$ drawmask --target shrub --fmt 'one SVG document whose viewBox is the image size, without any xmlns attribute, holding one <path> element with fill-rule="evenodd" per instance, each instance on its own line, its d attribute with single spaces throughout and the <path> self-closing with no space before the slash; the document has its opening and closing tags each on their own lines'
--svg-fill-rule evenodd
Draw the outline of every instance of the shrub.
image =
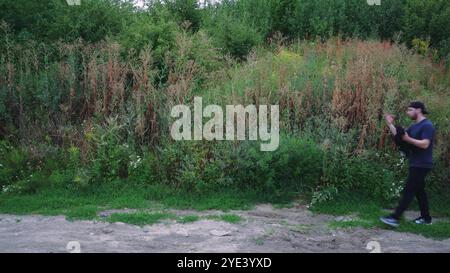
<svg viewBox="0 0 450 273">
<path fill-rule="evenodd" d="M 48 177 L 47 175 L 40 172 L 35 172 L 24 178 L 18 181 L 12 185 L 12 190 L 13 192 L 22 193 L 33 193 L 37 191 L 42 188 L 48 187 L 49 186 L 49 182 Z"/>
<path fill-rule="evenodd" d="M 379 200 L 388 201 L 399 196 L 400 190 L 403 185 L 402 175 L 406 165 L 402 159 L 396 160 L 397 155 L 383 154 L 368 152 L 358 155 L 351 154 L 344 149 L 337 148 L 328 151 L 325 155 L 324 166 L 324 172 L 320 184 L 316 190 L 316 195 L 327 192 L 329 193 L 331 189 L 335 189 L 334 194 L 341 192 L 351 192 L 354 194 L 361 194 Z M 328 199 L 332 199 L 333 195 L 328 195 Z"/>
<path fill-rule="evenodd" d="M 100 142 L 97 143 L 97 150 L 90 164 L 89 169 L 92 176 L 92 182 L 97 184 L 110 182 L 118 178 L 120 179 L 124 179 L 128 177 L 128 169 L 131 153 L 129 144 L 121 143 L 116 137 L 113 132 L 108 132 L 104 135 L 101 135 Z M 85 173 L 83 177 L 89 177 Z"/>
<path fill-rule="evenodd" d="M 153 169 L 158 170 L 162 182 L 175 188 L 185 190 L 191 192 L 202 192 L 214 188 L 218 185 L 220 185 L 223 178 L 223 172 L 219 169 L 220 159 L 213 152 L 214 148 L 212 143 L 206 141 L 184 142 L 186 141 L 176 142 L 172 142 L 168 141 L 159 149 L 158 156 L 158 161 Z"/>
<path fill-rule="evenodd" d="M 322 152 L 312 141 L 290 137 L 282 138 L 279 149 L 274 152 L 261 152 L 259 142 L 244 141 L 235 143 L 226 141 L 218 142 L 199 141 L 191 142 L 167 142 L 163 144 L 156 154 L 149 153 L 141 160 L 132 161 L 133 167 L 139 161 L 138 167 L 130 172 L 130 179 L 148 183 L 163 183 L 177 189 L 198 193 L 204 193 L 212 190 L 235 189 L 250 189 L 277 195 L 292 191 L 310 190 L 318 183 L 321 174 Z"/>
<path fill-rule="evenodd" d="M 279 149 L 273 152 L 261 152 L 259 149 L 259 144 L 255 143 L 248 147 L 242 146 L 240 152 L 236 165 L 237 171 L 234 177 L 238 182 L 240 186 L 248 187 L 254 189 L 272 192 L 279 194 L 292 191 L 310 191 L 320 180 L 322 169 L 322 152 L 315 143 L 307 139 L 296 138 L 292 136 L 285 136 L 281 138 Z"/>
<path fill-rule="evenodd" d="M 243 59 L 249 54 L 253 47 L 257 46 L 261 42 L 262 38 L 261 34 L 259 33 L 251 27 L 235 19 L 229 18 L 220 20 L 220 25 L 222 25 L 218 32 L 216 28 L 213 34 L 216 38 L 220 46 L 221 46 L 225 53 L 228 53 L 234 57 L 239 59 Z"/>
<path fill-rule="evenodd" d="M 13 147 L 9 142 L 5 141 L 0 141 L 0 187 L 2 192 L 6 192 L 10 191 L 15 187 L 10 187 L 19 181 L 26 179 L 32 174 L 32 170 L 30 164 L 29 155 L 25 149 Z"/>
<path fill-rule="evenodd" d="M 142 156 L 134 154 L 130 156 L 129 169 L 129 175 L 128 179 L 131 183 L 135 183 L 143 185 L 158 183 L 164 183 L 164 170 L 162 169 L 162 165 L 159 158 L 156 153 L 152 150 L 145 150 Z"/>
</svg>

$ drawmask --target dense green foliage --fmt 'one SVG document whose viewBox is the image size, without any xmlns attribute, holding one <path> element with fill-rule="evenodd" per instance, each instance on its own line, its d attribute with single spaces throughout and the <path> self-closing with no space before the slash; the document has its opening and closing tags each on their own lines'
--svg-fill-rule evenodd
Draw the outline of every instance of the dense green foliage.
<svg viewBox="0 0 450 273">
<path fill-rule="evenodd" d="M 333 199 L 343 192 L 352 192 L 385 202 L 397 198 L 404 179 L 407 165 L 394 150 L 381 115 L 388 111 L 396 114 L 403 125 L 408 125 L 403 113 L 409 100 L 422 99 L 431 110 L 430 116 L 437 128 L 436 167 L 429 180 L 434 193 L 449 194 L 449 170 L 448 121 L 449 115 L 449 71 L 447 67 L 450 44 L 450 3 L 443 0 L 424 0 L 382 1 L 382 6 L 369 6 L 364 0 L 274 0 L 268 1 L 252 0 L 224 1 L 220 4 L 203 6 L 192 0 L 146 1 L 147 9 L 137 8 L 128 1 L 82 0 L 81 6 L 69 6 L 62 0 L 29 1 L 3 0 L 0 4 L 1 35 L 0 40 L 0 195 L 37 194 L 48 189 L 87 192 L 105 188 L 122 190 L 124 184 L 134 188 L 161 187 L 196 196 L 228 189 L 252 192 L 271 200 L 304 194 L 315 204 Z M 282 136 L 279 149 L 272 153 L 259 152 L 259 142 L 174 142 L 169 137 L 171 107 L 182 102 L 189 104 L 197 94 L 206 102 L 217 104 L 279 104 Z M 155 198 L 167 192 L 159 190 L 147 197 Z"/>
<path fill-rule="evenodd" d="M 0 3 L 0 18 L 11 26 L 17 39 L 21 41 L 30 39 L 46 42 L 61 40 L 68 42 L 81 38 L 90 42 L 96 42 L 108 37 L 117 39 L 132 48 L 141 48 L 143 42 L 152 44 L 154 49 L 160 47 L 165 48 L 173 42 L 170 33 L 176 31 L 176 26 L 196 32 L 202 30 L 208 32 L 217 41 L 217 46 L 238 57 L 244 57 L 252 47 L 273 36 L 278 32 L 289 39 L 302 38 L 314 39 L 318 37 L 325 39 L 333 36 L 388 39 L 402 41 L 413 47 L 413 39 L 419 39 L 438 51 L 438 56 L 447 58 L 450 38 L 450 3 L 445 0 L 412 0 L 384 1 L 378 6 L 372 6 L 361 0 L 344 0 L 340 1 L 328 0 L 272 0 L 268 1 L 250 0 L 225 0 L 218 4 L 201 5 L 194 0 L 145 0 L 147 9 L 138 8 L 130 1 L 122 0 L 83 0 L 82 5 L 69 7 L 64 0 L 29 1 L 25 0 L 5 0 Z"/>
</svg>

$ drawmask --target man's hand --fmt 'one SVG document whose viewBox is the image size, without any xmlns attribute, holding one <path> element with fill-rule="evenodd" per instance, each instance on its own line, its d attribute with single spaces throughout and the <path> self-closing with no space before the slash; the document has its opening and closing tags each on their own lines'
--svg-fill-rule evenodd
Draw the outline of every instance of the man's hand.
<svg viewBox="0 0 450 273">
<path fill-rule="evenodd" d="M 406 131 L 405 130 L 405 134 L 402 136 L 402 140 L 406 142 L 407 142 L 411 139 Z"/>
<path fill-rule="evenodd" d="M 394 137 L 397 133 L 397 131 L 394 125 L 393 124 L 394 119 L 393 115 L 390 114 L 386 114 L 385 117 L 386 122 L 389 128 L 389 129 Z"/>
<path fill-rule="evenodd" d="M 393 124 L 394 120 L 394 118 L 392 114 L 386 114 L 385 117 L 385 119 L 388 125 L 389 125 Z"/>
</svg>

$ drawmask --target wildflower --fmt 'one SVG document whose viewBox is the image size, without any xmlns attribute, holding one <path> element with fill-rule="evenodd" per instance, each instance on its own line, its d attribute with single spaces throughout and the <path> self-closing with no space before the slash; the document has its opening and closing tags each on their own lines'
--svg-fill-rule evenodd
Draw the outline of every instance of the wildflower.
<svg viewBox="0 0 450 273">
<path fill-rule="evenodd" d="M 7 186 L 3 186 L 2 188 L 2 192 L 6 193 L 7 192 L 11 189 Z"/>
<path fill-rule="evenodd" d="M 130 166 L 134 169 L 135 169 L 140 165 L 141 165 L 142 160 L 140 156 L 136 156 L 136 159 L 135 160 L 131 160 L 130 162 Z"/>
</svg>

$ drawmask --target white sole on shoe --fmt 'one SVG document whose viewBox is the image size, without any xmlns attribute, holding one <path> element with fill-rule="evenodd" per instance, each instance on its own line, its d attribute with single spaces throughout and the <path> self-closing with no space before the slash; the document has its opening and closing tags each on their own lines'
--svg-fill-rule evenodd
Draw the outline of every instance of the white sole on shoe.
<svg viewBox="0 0 450 273">
<path fill-rule="evenodd" d="M 397 228 L 399 227 L 399 224 L 394 224 L 390 222 L 386 221 L 382 218 L 380 218 L 380 222 L 381 221 L 387 225 L 388 225 L 392 227 Z"/>
<path fill-rule="evenodd" d="M 414 224 L 419 225 L 431 225 L 434 223 L 430 222 L 432 223 L 418 223 L 414 221 L 413 222 Z"/>
</svg>

